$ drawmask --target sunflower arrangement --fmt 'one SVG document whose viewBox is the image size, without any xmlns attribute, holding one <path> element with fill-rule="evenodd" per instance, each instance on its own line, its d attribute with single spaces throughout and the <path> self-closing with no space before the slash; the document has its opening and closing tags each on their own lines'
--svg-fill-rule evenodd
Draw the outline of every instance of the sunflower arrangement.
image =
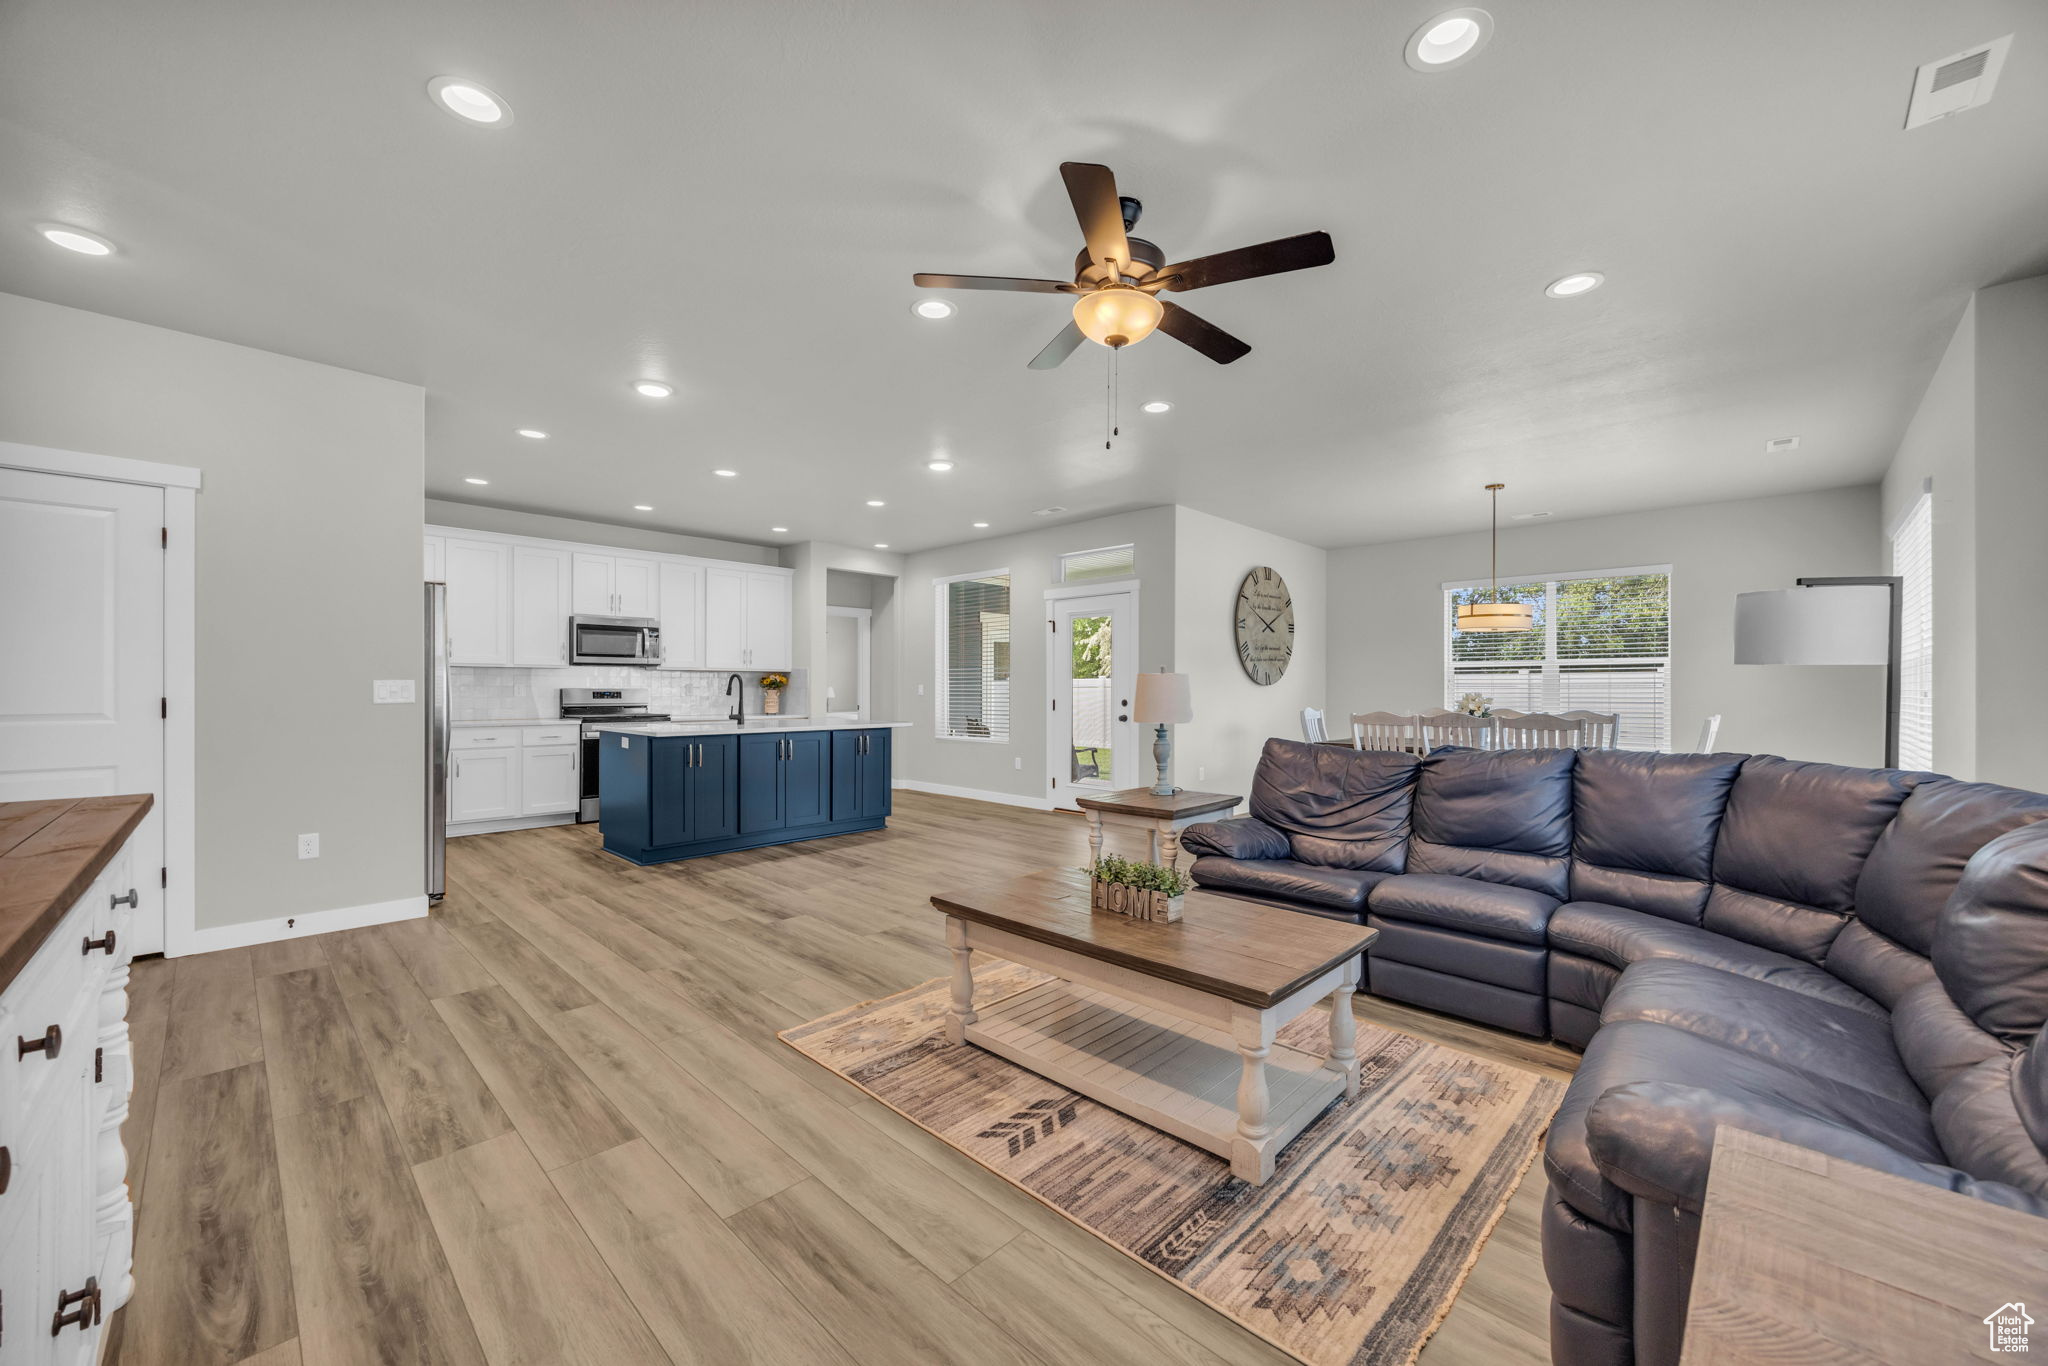
<svg viewBox="0 0 2048 1366">
<path fill-rule="evenodd" d="M 764 692 L 764 712 L 776 715 L 780 710 L 780 697 L 782 690 L 788 686 L 790 681 L 786 673 L 775 672 L 763 675 L 758 682 Z"/>
</svg>

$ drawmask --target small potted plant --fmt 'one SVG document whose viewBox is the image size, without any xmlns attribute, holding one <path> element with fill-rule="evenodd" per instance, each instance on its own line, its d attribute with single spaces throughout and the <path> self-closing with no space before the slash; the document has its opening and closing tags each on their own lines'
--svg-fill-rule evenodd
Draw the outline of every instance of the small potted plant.
<svg viewBox="0 0 2048 1366">
<path fill-rule="evenodd" d="M 1091 908 L 1145 920 L 1170 923 L 1182 919 L 1185 895 L 1192 883 L 1188 875 L 1177 869 L 1105 855 L 1091 867 Z"/>
<path fill-rule="evenodd" d="M 781 709 L 781 693 L 789 684 L 789 676 L 780 672 L 763 675 L 758 682 L 763 690 L 763 709 L 765 714 L 778 714 Z"/>
</svg>

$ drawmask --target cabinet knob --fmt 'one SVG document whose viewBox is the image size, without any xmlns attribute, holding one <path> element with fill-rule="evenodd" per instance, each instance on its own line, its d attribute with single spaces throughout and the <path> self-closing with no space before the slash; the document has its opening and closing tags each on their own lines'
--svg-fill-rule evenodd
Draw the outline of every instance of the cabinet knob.
<svg viewBox="0 0 2048 1366">
<path fill-rule="evenodd" d="M 33 1040 L 18 1036 L 18 1060 L 23 1059 L 32 1053 L 43 1052 L 47 1061 L 59 1057 L 62 1039 L 61 1028 L 53 1023 L 47 1029 L 43 1035 Z"/>
<path fill-rule="evenodd" d="M 59 1336 L 65 1327 L 75 1325 L 83 1332 L 100 1322 L 102 1300 L 96 1277 L 89 1277 L 80 1291 L 60 1291 L 59 1304 L 52 1321 L 51 1336 Z"/>
<path fill-rule="evenodd" d="M 96 950 L 103 950 L 109 957 L 114 953 L 116 942 L 116 932 L 110 928 L 99 940 L 88 937 L 84 939 L 82 954 L 89 954 Z"/>
<path fill-rule="evenodd" d="M 125 896 L 117 897 L 110 896 L 110 909 L 126 906 L 132 909 L 139 907 L 139 899 L 137 890 L 132 887 Z"/>
</svg>

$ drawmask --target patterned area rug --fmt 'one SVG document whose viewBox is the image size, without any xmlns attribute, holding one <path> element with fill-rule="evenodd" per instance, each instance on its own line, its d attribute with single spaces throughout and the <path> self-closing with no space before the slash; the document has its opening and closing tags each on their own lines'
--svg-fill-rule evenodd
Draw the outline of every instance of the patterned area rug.
<svg viewBox="0 0 2048 1366">
<path fill-rule="evenodd" d="M 1258 1188 L 1232 1178 L 1226 1161 L 1105 1107 L 972 1045 L 950 1046 L 942 1033 L 948 986 L 937 979 L 895 996 L 846 1009 L 779 1034 L 781 1039 L 1205 1302 L 1312 1366 L 1408 1366 L 1441 1321 L 1535 1153 L 1565 1088 L 1555 1080 L 1360 1021 L 1361 1093 L 1352 1101 L 1337 1100 L 1281 1153 L 1273 1180 Z M 1038 971 L 999 961 L 976 969 L 976 1007 L 1048 980 Z M 1277 1041 L 1319 1056 L 1326 1050 L 1328 1016 L 1313 1010 L 1283 1029 Z"/>
</svg>

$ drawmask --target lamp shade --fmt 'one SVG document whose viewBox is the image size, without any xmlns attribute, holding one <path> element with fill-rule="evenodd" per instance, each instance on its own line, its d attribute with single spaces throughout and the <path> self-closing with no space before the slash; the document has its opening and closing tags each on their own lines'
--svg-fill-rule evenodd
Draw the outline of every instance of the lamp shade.
<svg viewBox="0 0 2048 1366">
<path fill-rule="evenodd" d="M 1153 331 L 1163 316 L 1163 305 L 1151 295 L 1127 286 L 1110 285 L 1082 295 L 1076 301 L 1073 311 L 1075 323 L 1089 339 L 1110 347 L 1119 347 L 1141 341 Z"/>
<path fill-rule="evenodd" d="M 1144 724 L 1181 724 L 1193 721 L 1189 676 L 1181 673 L 1141 673 L 1137 675 L 1132 720 Z"/>
<path fill-rule="evenodd" d="M 1736 601 L 1735 628 L 1735 664 L 1868 665 L 1888 663 L 1891 598 L 1889 589 L 1880 585 L 1824 585 L 1738 594 Z"/>
<path fill-rule="evenodd" d="M 1460 632 L 1502 632 L 1525 631 L 1533 629 L 1533 612 L 1530 604 L 1519 602 L 1487 601 L 1469 603 L 1459 606 L 1456 613 L 1456 629 Z"/>
</svg>

